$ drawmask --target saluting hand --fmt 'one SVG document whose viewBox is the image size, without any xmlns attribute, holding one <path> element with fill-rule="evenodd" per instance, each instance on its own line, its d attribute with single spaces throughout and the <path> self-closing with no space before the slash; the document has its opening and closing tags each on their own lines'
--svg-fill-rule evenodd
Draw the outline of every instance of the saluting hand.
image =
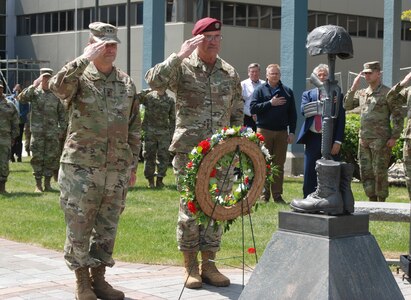
<svg viewBox="0 0 411 300">
<path fill-rule="evenodd" d="M 92 61 L 96 58 L 103 52 L 105 48 L 106 42 L 102 41 L 100 41 L 93 43 L 89 44 L 86 46 L 82 55 L 82 57 L 86 58 L 90 61 Z"/>
<path fill-rule="evenodd" d="M 400 83 L 401 86 L 406 86 L 411 78 L 411 72 L 409 72 Z"/>
<path fill-rule="evenodd" d="M 197 47 L 204 39 L 204 35 L 200 34 L 202 35 L 197 35 L 192 38 L 187 40 L 183 43 L 179 52 L 177 55 L 179 58 L 183 59 L 189 56 Z"/>
<path fill-rule="evenodd" d="M 356 91 L 359 87 L 360 81 L 363 76 L 363 72 L 361 71 L 356 77 L 353 82 L 351 88 L 352 91 Z"/>
<path fill-rule="evenodd" d="M 38 87 L 42 81 L 43 75 L 42 73 L 40 76 L 33 81 L 33 85 L 34 87 Z"/>
</svg>

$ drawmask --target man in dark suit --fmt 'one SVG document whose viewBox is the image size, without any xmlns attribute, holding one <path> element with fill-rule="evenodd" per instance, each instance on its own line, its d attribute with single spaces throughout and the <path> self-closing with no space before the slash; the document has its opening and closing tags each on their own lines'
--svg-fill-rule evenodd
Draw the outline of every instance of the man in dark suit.
<svg viewBox="0 0 411 300">
<path fill-rule="evenodd" d="M 305 144 L 304 161 L 304 174 L 303 193 L 305 198 L 311 193 L 315 191 L 317 184 L 317 176 L 315 168 L 317 160 L 321 158 L 322 120 L 320 115 L 316 115 L 314 116 L 306 117 L 299 134 L 297 141 L 298 144 Z M 334 160 L 338 160 L 341 146 L 344 137 L 345 119 L 345 111 L 342 105 L 342 94 L 340 99 L 335 99 L 338 103 L 339 109 L 337 117 L 333 123 L 333 143 L 331 151 Z M 302 116 L 305 116 L 304 108 L 308 103 L 316 101 L 321 101 L 321 96 L 318 87 L 304 92 L 302 96 L 301 109 Z M 328 79 L 328 66 L 325 64 L 319 64 L 313 71 L 322 82 Z"/>
</svg>

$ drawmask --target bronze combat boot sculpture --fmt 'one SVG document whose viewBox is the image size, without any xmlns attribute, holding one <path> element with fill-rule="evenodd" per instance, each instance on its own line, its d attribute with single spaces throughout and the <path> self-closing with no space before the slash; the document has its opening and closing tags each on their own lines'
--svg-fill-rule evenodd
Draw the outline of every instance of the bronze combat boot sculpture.
<svg viewBox="0 0 411 300">
<path fill-rule="evenodd" d="M 321 152 L 322 158 L 316 161 L 316 170 L 318 181 L 316 190 L 304 199 L 294 199 L 290 205 L 294 211 L 309 213 L 324 213 L 332 215 L 350 214 L 354 212 L 354 200 L 350 186 L 353 173 L 353 166 L 347 163 L 337 162 L 332 159 L 331 153 L 333 129 L 333 119 L 338 116 L 339 105 L 338 101 L 341 101 L 341 89 L 335 79 L 335 62 L 337 56 L 343 59 L 348 59 L 353 57 L 353 48 L 351 38 L 344 28 L 334 25 L 326 25 L 315 28 L 307 37 L 307 45 L 308 51 L 311 56 L 322 54 L 327 54 L 328 58 L 329 74 L 329 78 L 323 82 L 320 81 L 316 74 L 312 73 L 310 79 L 313 84 L 318 88 L 323 96 L 321 100 L 316 102 L 311 102 L 304 107 L 305 116 L 322 114 L 322 131 Z"/>
</svg>

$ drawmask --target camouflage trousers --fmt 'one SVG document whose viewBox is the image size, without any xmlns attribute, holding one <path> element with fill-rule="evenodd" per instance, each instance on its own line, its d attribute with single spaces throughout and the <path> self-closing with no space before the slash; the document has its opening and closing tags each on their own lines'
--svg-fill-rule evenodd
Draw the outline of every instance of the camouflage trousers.
<svg viewBox="0 0 411 300">
<path fill-rule="evenodd" d="M 9 163 L 11 152 L 11 145 L 1 145 L 0 143 L 0 182 L 6 182 L 9 175 Z"/>
<path fill-rule="evenodd" d="M 58 180 L 60 188 L 60 206 L 64 212 L 66 225 L 66 239 L 64 249 L 64 257 L 68 267 L 72 270 L 82 267 L 93 267 L 103 264 L 110 267 L 114 265 L 114 261 L 112 257 L 119 217 L 125 206 L 125 198 L 130 174 L 130 170 L 108 170 L 102 167 L 98 168 L 94 167 L 83 167 L 78 165 L 61 163 Z"/>
<path fill-rule="evenodd" d="M 408 189 L 408 193 L 410 201 L 411 201 L 411 139 L 405 139 L 404 142 L 403 151 L 403 155 L 405 172 L 407 189 Z"/>
<path fill-rule="evenodd" d="M 364 190 L 367 197 L 376 197 L 384 199 L 388 197 L 388 167 L 391 153 L 391 149 L 386 146 L 386 140 L 378 139 L 360 139 L 359 148 L 359 159 L 361 178 Z"/>
<path fill-rule="evenodd" d="M 143 145 L 144 169 L 144 174 L 145 178 L 148 178 L 156 176 L 159 177 L 165 177 L 166 175 L 167 169 L 169 162 L 170 153 L 169 153 L 168 149 L 170 145 L 170 135 L 158 135 L 154 133 L 146 133 Z M 156 166 L 157 168 L 157 174 L 156 171 Z"/>
<path fill-rule="evenodd" d="M 180 206 L 178 215 L 177 230 L 177 235 L 178 249 L 181 251 L 208 251 L 217 252 L 220 248 L 222 232 L 222 227 L 220 224 L 216 229 L 213 223 L 208 226 L 200 225 L 196 224 L 196 218 L 193 217 L 186 206 L 180 198 Z M 172 163 L 177 182 L 178 189 L 181 185 L 181 179 L 184 175 L 185 167 L 189 161 L 188 154 L 182 153 L 176 153 Z"/>
<path fill-rule="evenodd" d="M 49 177 L 53 176 L 53 172 L 59 169 L 59 161 L 61 153 L 59 144 L 60 144 L 59 138 L 57 134 L 54 136 L 43 136 L 40 134 L 32 134 L 30 144 L 30 149 L 32 153 L 31 163 L 33 170 L 33 174 L 36 178 Z"/>
</svg>

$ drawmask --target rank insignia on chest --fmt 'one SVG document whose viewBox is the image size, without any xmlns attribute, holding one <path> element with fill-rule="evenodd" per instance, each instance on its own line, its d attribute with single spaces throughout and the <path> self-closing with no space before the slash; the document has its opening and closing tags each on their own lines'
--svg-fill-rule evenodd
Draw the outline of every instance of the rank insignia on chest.
<svg viewBox="0 0 411 300">
<path fill-rule="evenodd" d="M 213 85 L 212 87 L 211 85 L 211 92 L 214 93 L 218 93 L 218 86 L 217 85 Z"/>
</svg>

